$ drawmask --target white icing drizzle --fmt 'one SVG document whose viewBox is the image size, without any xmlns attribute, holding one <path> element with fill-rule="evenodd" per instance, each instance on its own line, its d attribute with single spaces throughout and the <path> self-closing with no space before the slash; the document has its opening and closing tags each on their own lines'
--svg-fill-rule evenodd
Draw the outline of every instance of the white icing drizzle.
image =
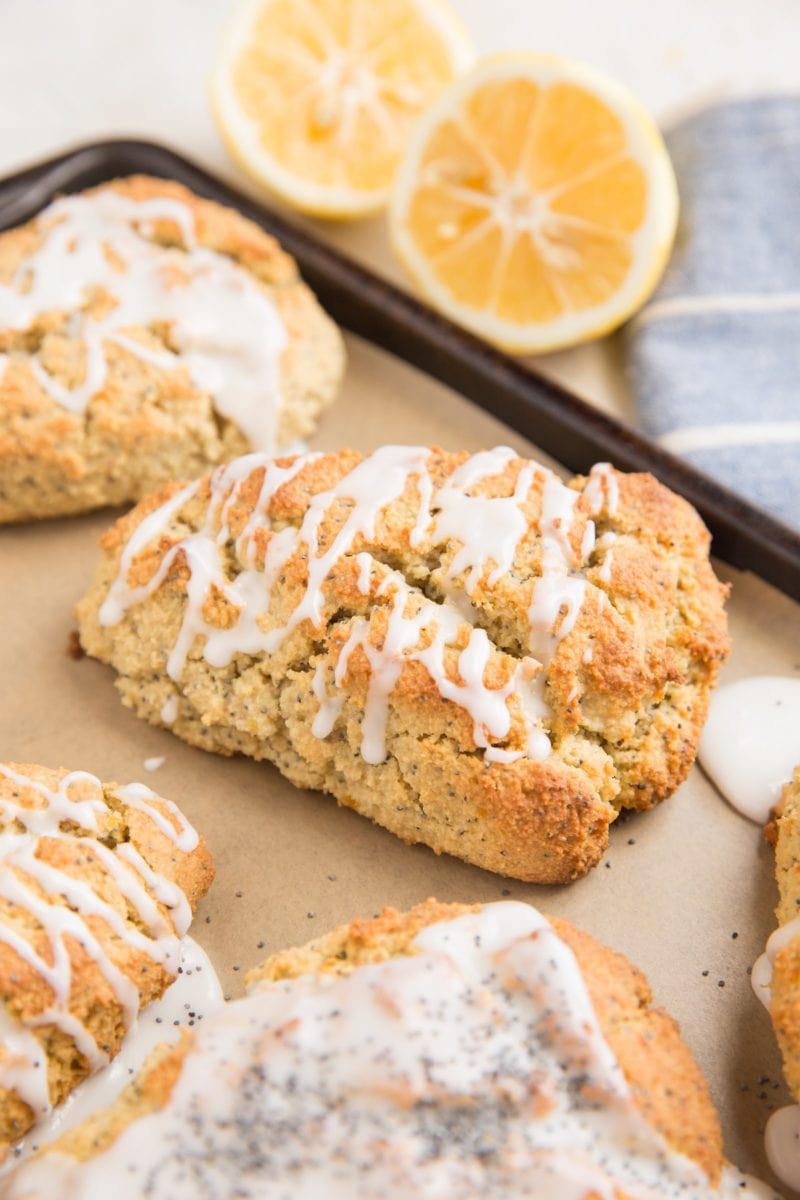
<svg viewBox="0 0 800 1200">
<path fill-rule="evenodd" d="M 359 569 L 357 584 L 358 590 L 364 595 L 368 595 L 370 591 L 372 567 L 372 558 L 367 552 L 361 552 L 355 556 Z"/>
<path fill-rule="evenodd" d="M 319 703 L 319 708 L 312 724 L 312 732 L 316 738 L 326 738 L 331 732 L 341 711 L 344 701 L 344 696 L 328 695 L 325 685 L 325 665 L 322 660 L 316 665 L 312 685 L 313 693 Z"/>
<path fill-rule="evenodd" d="M 163 765 L 166 760 L 165 756 L 153 756 L 144 760 L 143 763 L 144 769 L 150 772 L 158 771 Z"/>
<path fill-rule="evenodd" d="M 391 571 L 384 582 L 384 593 L 391 596 L 392 604 L 385 633 L 379 646 L 372 644 L 370 621 L 365 618 L 355 618 L 349 637 L 339 655 L 334 675 L 335 686 L 341 687 L 346 676 L 350 657 L 359 646 L 370 664 L 370 678 L 362 725 L 361 755 L 367 763 L 378 764 L 385 760 L 389 698 L 405 663 L 416 661 L 425 666 L 440 695 L 465 710 L 473 721 L 473 739 L 478 747 L 489 748 L 488 737 L 503 740 L 510 731 L 511 717 L 507 702 L 512 694 L 523 695 L 529 688 L 528 679 L 540 666 L 531 659 L 523 660 L 503 688 L 487 688 L 483 676 L 491 653 L 491 643 L 484 629 L 472 627 L 467 644 L 458 655 L 458 673 L 463 683 L 453 682 L 446 669 L 445 650 L 455 642 L 465 625 L 460 615 L 447 604 L 438 604 L 411 591 L 400 573 Z M 316 729 L 333 729 L 331 699 L 317 688 L 323 687 L 320 674 L 315 676 L 314 690 L 321 702 L 320 712 L 326 715 L 312 731 L 323 737 Z M 534 740 L 528 749 L 532 757 L 542 757 Z M 513 761 L 495 757 L 489 761 Z"/>
<path fill-rule="evenodd" d="M 187 369 L 195 386 L 210 396 L 217 411 L 236 424 L 256 450 L 274 451 L 280 402 L 280 359 L 288 341 L 283 321 L 264 290 L 248 272 L 227 257 L 196 243 L 193 214 L 186 205 L 171 199 L 134 200 L 108 190 L 92 196 L 79 195 L 57 199 L 39 215 L 36 224 L 43 243 L 21 262 L 10 284 L 0 286 L 0 328 L 24 330 L 47 312 L 71 312 L 71 334 L 83 339 L 87 364 L 82 384 L 66 389 L 35 360 L 27 360 L 44 390 L 59 404 L 79 414 L 104 386 L 107 373 L 105 345 L 113 342 L 130 354 L 163 370 Z M 166 247 L 147 239 L 148 224 L 162 219 L 178 225 L 184 248 Z M 175 351 L 163 346 L 156 350 L 128 332 L 167 323 Z M 84 309 L 98 288 L 116 302 L 104 316 L 90 316 Z"/>
<path fill-rule="evenodd" d="M 180 972 L 174 982 L 161 997 L 143 1010 L 127 1033 L 118 1054 L 108 1066 L 82 1083 L 57 1107 L 36 1123 L 26 1136 L 14 1144 L 12 1152 L 0 1167 L 0 1175 L 7 1174 L 43 1146 L 47 1145 L 82 1121 L 112 1104 L 158 1044 L 177 1042 L 183 1030 L 196 1028 L 203 1020 L 222 1007 L 223 999 L 221 986 L 208 956 L 190 936 L 181 940 Z M 29 1049 L 38 1054 L 39 1046 L 32 1036 L 21 1031 L 0 1005 L 0 1038 L 7 1050 L 20 1038 L 28 1038 L 33 1044 Z M 41 1104 L 30 1105 L 37 1111 L 47 1107 L 46 1089 Z M 23 1052 L 21 1078 L 24 1083 L 26 1057 Z"/>
<path fill-rule="evenodd" d="M 466 590 L 470 595 L 486 573 L 487 566 L 491 561 L 496 564 L 486 580 L 489 587 L 494 586 L 511 570 L 519 544 L 528 529 L 528 522 L 522 509 L 536 474 L 533 465 L 527 465 L 519 472 L 513 495 L 505 499 L 471 495 L 469 489 L 481 481 L 499 475 L 516 457 L 515 452 L 505 446 L 477 453 L 460 466 L 436 492 L 432 506 L 437 510 L 434 520 L 434 537 L 439 543 L 453 538 L 462 544 L 449 565 L 448 579 L 467 571 Z"/>
<path fill-rule="evenodd" d="M 90 917 L 100 917 L 116 937 L 175 975 L 180 961 L 180 940 L 192 918 L 187 898 L 177 885 L 153 871 L 130 841 L 110 848 L 97 839 L 74 833 L 75 826 L 99 833 L 98 815 L 111 813 L 99 780 L 84 771 L 66 774 L 55 789 L 0 764 L 0 776 L 42 801 L 34 806 L 0 794 L 0 817 L 5 827 L 0 836 L 0 898 L 33 915 L 46 936 L 49 955 L 44 958 L 22 934 L 0 921 L 0 939 L 35 970 L 52 992 L 52 1002 L 39 1014 L 20 1022 L 0 1003 L 0 1026 L 4 1055 L 0 1060 L 0 1086 L 14 1088 L 38 1116 L 50 1110 L 46 1057 L 32 1030 L 53 1024 L 72 1039 L 93 1072 L 108 1063 L 108 1054 L 70 1009 L 73 970 L 64 937 L 77 941 L 96 964 L 122 1009 L 125 1026 L 132 1027 L 141 1003 L 137 987 L 114 963 L 86 923 Z M 97 859 L 138 917 L 142 928 L 126 920 L 112 904 L 102 899 L 93 887 L 38 857 L 41 839 L 66 841 Z M 133 784 L 114 793 L 126 805 L 144 813 L 179 850 L 193 849 L 199 837 L 175 807 L 140 784 Z M 177 829 L 151 802 L 157 798 L 176 819 Z M 158 900 L 171 912 L 168 920 L 158 908 Z M 67 904 L 50 903 L 50 897 L 63 897 Z M 83 798 L 73 798 L 71 792 L 81 786 Z"/>
<path fill-rule="evenodd" d="M 185 853 L 191 853 L 199 843 L 199 834 L 189 823 L 175 804 L 164 798 L 158 798 L 146 785 L 139 783 L 131 783 L 117 789 L 117 795 L 127 807 L 144 812 L 160 831 L 173 842 L 178 849 Z M 150 803 L 154 799 L 160 799 L 162 807 L 166 808 L 175 821 L 168 821 L 161 811 Z"/>
<path fill-rule="evenodd" d="M 177 695 L 173 694 L 165 702 L 160 711 L 160 719 L 166 724 L 173 724 L 177 718 L 179 710 L 179 700 Z"/>
<path fill-rule="evenodd" d="M 616 515 L 619 503 L 619 485 L 614 468 L 608 463 L 598 463 L 593 466 L 589 474 L 588 481 L 583 490 L 583 494 L 587 501 L 593 514 L 597 515 L 604 511 L 610 516 Z"/>
<path fill-rule="evenodd" d="M 513 751 L 505 750 L 500 747 L 488 746 L 485 751 L 484 756 L 484 760 L 488 763 L 494 762 L 506 764 L 513 762 L 524 756 L 525 751 Z"/>
<path fill-rule="evenodd" d="M 771 808 L 778 802 L 782 786 L 791 779 L 794 766 L 800 764 L 800 678 L 763 676 L 741 680 L 721 687 L 714 695 L 699 748 L 699 762 L 728 802 L 745 817 L 762 824 L 768 820 Z"/>
<path fill-rule="evenodd" d="M 514 695 L 525 723 L 526 750 L 507 748 L 486 761 L 506 764 L 525 754 L 540 759 L 550 754 L 544 686 L 546 666 L 561 640 L 573 630 L 588 586 L 580 574 L 594 547 L 594 523 L 588 522 L 577 551 L 571 537 L 580 495 L 542 466 L 521 464 L 511 497 L 472 495 L 473 490 L 505 471 L 518 457 L 507 446 L 477 453 L 464 462 L 437 488 L 429 470 L 430 451 L 420 446 L 385 446 L 359 462 L 331 488 L 312 497 L 300 524 L 272 532 L 261 564 L 251 546 L 258 530 L 270 530 L 266 508 L 279 487 L 317 456 L 306 456 L 283 468 L 260 455 L 250 455 L 214 472 L 210 481 L 211 497 L 202 529 L 182 535 L 176 526 L 182 508 L 194 498 L 201 484 L 190 484 L 142 521 L 125 545 L 118 573 L 98 613 L 102 625 L 115 625 L 132 606 L 156 592 L 179 553 L 189 572 L 182 623 L 167 660 L 167 674 L 179 684 L 188 654 L 199 637 L 206 662 L 215 667 L 227 666 L 237 654 L 274 653 L 303 620 L 321 627 L 326 579 L 343 558 L 352 557 L 357 568 L 356 587 L 361 594 L 388 597 L 386 634 L 379 648 L 372 644 L 370 619 L 356 615 L 333 672 L 316 663 L 311 690 L 320 705 L 312 726 L 315 737 L 329 737 L 343 708 L 342 690 L 350 657 L 358 646 L 368 660 L 371 673 L 362 727 L 362 757 L 372 764 L 385 760 L 389 699 L 405 662 L 423 662 L 442 697 L 464 709 L 473 719 L 475 745 L 485 749 L 508 735 L 511 725 L 509 703 Z M 464 637 L 464 624 L 478 625 L 480 613 L 473 600 L 478 584 L 495 588 L 511 573 L 521 543 L 531 528 L 526 506 L 535 482 L 542 488 L 541 571 L 530 602 L 530 654 L 522 658 L 512 679 L 502 688 L 487 688 L 483 677 L 492 647 L 484 630 L 475 626 L 457 660 L 461 682 L 453 681 L 446 666 L 446 649 Z M 378 516 L 407 491 L 416 492 L 417 516 L 410 537 L 412 548 L 452 546 L 448 567 L 440 573 L 444 604 L 427 599 L 398 573 L 379 564 L 383 580 L 374 587 L 375 561 L 368 550 L 355 550 L 357 543 L 375 539 Z M 258 467 L 264 470 L 261 493 L 244 530 L 236 538 L 236 551 L 245 568 L 232 580 L 228 578 L 221 550 L 232 538 L 226 521 L 242 485 Z M 288 620 L 276 627 L 270 611 L 271 589 L 283 566 L 295 555 L 306 558 L 308 579 Z M 132 562 L 171 527 L 177 536 L 149 583 L 134 587 L 127 582 Z M 203 608 L 212 590 L 229 603 L 235 614 L 224 630 L 208 623 Z M 610 467 L 592 475 L 587 485 L 610 495 L 617 484 Z M 334 534 L 321 546 L 321 525 L 333 510 L 339 519 Z"/>
<path fill-rule="evenodd" d="M 611 583 L 614 553 L 613 546 L 617 540 L 617 536 L 614 532 L 610 531 L 603 534 L 596 542 L 596 549 L 604 555 L 602 563 L 598 569 L 597 574 L 598 578 L 603 582 L 607 584 Z"/>
<path fill-rule="evenodd" d="M 29 1162 L 10 1183 L 8 1200 L 106 1200 L 112 1181 L 115 1200 L 195 1200 L 200 1186 L 205 1200 L 370 1200 L 403 1198 L 582 1200 L 590 1193 L 604 1200 L 623 1194 L 633 1200 L 768 1196 L 769 1190 L 728 1169 L 718 1191 L 698 1165 L 673 1149 L 639 1112 L 629 1085 L 601 1031 L 577 961 L 541 915 L 528 905 L 508 901 L 428 927 L 416 935 L 416 954 L 362 967 L 347 976 L 311 975 L 261 986 L 247 997 L 227 1005 L 199 1029 L 166 1109 L 131 1123 L 106 1151 L 81 1164 L 57 1154 Z"/>
<path fill-rule="evenodd" d="M 586 581 L 570 573 L 582 564 L 575 559 L 569 536 L 579 493 L 565 487 L 556 476 L 548 475 L 543 489 L 541 522 L 542 546 L 542 575 L 535 585 L 529 612 L 531 631 L 531 648 L 538 658 L 545 663 L 553 656 L 558 642 L 573 629 L 585 595 Z"/>
</svg>

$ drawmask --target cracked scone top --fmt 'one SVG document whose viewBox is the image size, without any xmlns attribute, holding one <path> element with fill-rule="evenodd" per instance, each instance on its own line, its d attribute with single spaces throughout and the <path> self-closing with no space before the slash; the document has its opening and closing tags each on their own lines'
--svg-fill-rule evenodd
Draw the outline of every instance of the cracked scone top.
<svg viewBox="0 0 800 1200">
<path fill-rule="evenodd" d="M 232 210 L 197 197 L 177 183 L 136 176 L 56 200 L 28 224 L 0 235 L 0 521 L 59 515 L 138 498 L 168 479 L 194 477 L 248 449 L 270 451 L 310 432 L 320 411 L 334 398 L 344 363 L 340 334 L 299 279 L 295 265 L 270 236 Z"/>
<path fill-rule="evenodd" d="M 249 976 L 250 994 L 213 1015 L 178 1048 L 161 1048 L 116 1105 L 72 1131 L 8 1182 L 7 1200 L 104 1200 L 111 1191 L 118 1200 L 196 1200 L 268 1200 L 392 1200 L 412 1196 L 466 1200 L 482 1195 L 498 1200 L 704 1200 L 772 1195 L 724 1163 L 719 1123 L 704 1080 L 669 1015 L 652 1007 L 647 981 L 634 967 L 564 921 L 549 922 L 530 905 L 511 902 L 472 907 L 428 901 L 405 914 L 387 909 L 381 917 L 339 928 L 306 946 L 275 956 Z"/>
<path fill-rule="evenodd" d="M 327 791 L 402 837 L 521 879 L 560 883 L 585 872 L 604 852 L 609 824 L 621 808 L 647 808 L 676 788 L 692 764 L 711 686 L 727 649 L 722 589 L 708 563 L 708 536 L 693 509 L 646 475 L 623 475 L 604 465 L 568 487 L 550 471 L 503 448 L 471 454 L 389 445 L 366 457 L 347 451 L 274 460 L 250 455 L 186 487 L 171 486 L 143 502 L 108 532 L 96 582 L 78 607 L 83 647 L 115 667 L 123 700 L 142 716 L 207 749 L 269 759 L 295 784 Z"/>
<path fill-rule="evenodd" d="M 104 1067 L 117 1053 L 140 1008 L 160 997 L 177 976 L 181 959 L 181 939 L 188 929 L 193 909 L 208 887 L 214 873 L 206 846 L 176 807 L 141 784 L 104 784 L 89 773 L 58 771 L 30 765 L 0 764 L 0 1127 L 0 1158 L 8 1147 L 88 1075 Z"/>
</svg>

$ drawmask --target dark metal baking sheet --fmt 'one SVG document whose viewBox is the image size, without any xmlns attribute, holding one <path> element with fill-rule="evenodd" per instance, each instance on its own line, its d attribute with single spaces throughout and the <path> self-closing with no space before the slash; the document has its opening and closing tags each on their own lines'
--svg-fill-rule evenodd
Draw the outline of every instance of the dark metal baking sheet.
<svg viewBox="0 0 800 1200">
<path fill-rule="evenodd" d="M 275 236 L 296 259 L 304 277 L 331 315 L 344 327 L 418 367 L 454 389 L 534 442 L 572 471 L 584 472 L 597 460 L 608 460 L 624 470 L 649 471 L 696 506 L 713 535 L 713 553 L 734 566 L 752 571 L 800 601 L 800 534 L 666 451 L 653 442 L 537 373 L 529 364 L 504 355 L 451 323 L 422 303 L 166 147 L 143 141 L 115 140 L 87 144 L 0 181 L 0 230 L 30 218 L 58 192 L 77 191 L 117 176 L 139 172 L 176 179 L 198 193 L 238 209 Z"/>
</svg>

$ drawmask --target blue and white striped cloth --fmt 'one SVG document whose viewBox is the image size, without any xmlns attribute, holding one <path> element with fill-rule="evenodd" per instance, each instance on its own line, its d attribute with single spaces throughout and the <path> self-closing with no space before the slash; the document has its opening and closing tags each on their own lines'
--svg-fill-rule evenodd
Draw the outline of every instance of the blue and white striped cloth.
<svg viewBox="0 0 800 1200">
<path fill-rule="evenodd" d="M 788 523 L 800 526 L 800 97 L 778 96 L 729 103 L 703 111 L 680 124 L 667 138 L 681 193 L 682 213 L 674 252 L 660 289 L 626 329 L 631 377 L 642 427 L 661 444 Z"/>
</svg>

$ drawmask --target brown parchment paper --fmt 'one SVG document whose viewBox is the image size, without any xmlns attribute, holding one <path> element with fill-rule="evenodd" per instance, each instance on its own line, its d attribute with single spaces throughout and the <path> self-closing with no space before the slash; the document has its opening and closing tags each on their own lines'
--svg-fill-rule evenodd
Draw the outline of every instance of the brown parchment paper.
<svg viewBox="0 0 800 1200">
<path fill-rule="evenodd" d="M 97 540 L 116 514 L 104 514 L 0 529 L 0 681 L 0 758 L 85 770 L 118 783 L 140 780 L 177 802 L 206 836 L 216 860 L 217 879 L 191 930 L 210 953 L 229 995 L 240 994 L 245 971 L 272 951 L 304 941 L 335 925 L 392 904 L 403 909 L 433 894 L 442 900 L 489 901 L 511 896 L 565 916 L 628 956 L 647 973 L 658 1001 L 675 1016 L 708 1077 L 722 1114 L 729 1157 L 743 1168 L 768 1178 L 762 1145 L 762 1128 L 771 1108 L 787 1102 L 768 1016 L 750 991 L 748 971 L 774 925 L 772 859 L 759 830 L 729 808 L 697 767 L 680 791 L 656 811 L 616 823 L 607 859 L 584 880 L 561 889 L 510 882 L 421 847 L 409 847 L 325 795 L 296 790 L 269 765 L 209 755 L 139 721 L 118 699 L 110 669 L 86 657 L 77 661 L 67 653 L 75 603 L 88 585 L 98 557 Z M 352 446 L 366 451 L 388 441 L 473 449 L 504 443 L 537 455 L 528 442 L 421 373 L 350 337 L 348 373 L 342 398 L 327 415 L 312 444 L 320 449 Z M 800 672 L 800 607 L 755 578 L 718 568 L 734 585 L 729 609 L 735 648 L 724 678 Z M 165 756 L 164 766 L 151 774 L 143 768 L 145 758 Z"/>
</svg>

